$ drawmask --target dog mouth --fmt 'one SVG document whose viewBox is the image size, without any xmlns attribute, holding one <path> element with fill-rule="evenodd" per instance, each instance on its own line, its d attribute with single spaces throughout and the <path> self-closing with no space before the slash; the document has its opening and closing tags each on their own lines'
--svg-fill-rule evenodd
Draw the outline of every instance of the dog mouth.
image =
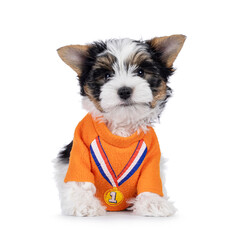
<svg viewBox="0 0 240 240">
<path fill-rule="evenodd" d="M 126 107 L 131 106 L 137 105 L 136 104 L 136 103 L 129 101 L 128 102 L 124 102 L 119 104 L 118 106 Z"/>
<path fill-rule="evenodd" d="M 130 107 L 145 106 L 150 107 L 150 103 L 143 103 L 131 101 L 123 101 L 125 102 L 121 102 L 121 103 L 114 106 L 113 108 L 124 107 Z"/>
<path fill-rule="evenodd" d="M 118 106 L 127 107 L 128 106 L 132 106 L 136 104 L 138 104 L 130 98 L 128 99 L 121 99 L 120 103 L 116 105 Z"/>
</svg>

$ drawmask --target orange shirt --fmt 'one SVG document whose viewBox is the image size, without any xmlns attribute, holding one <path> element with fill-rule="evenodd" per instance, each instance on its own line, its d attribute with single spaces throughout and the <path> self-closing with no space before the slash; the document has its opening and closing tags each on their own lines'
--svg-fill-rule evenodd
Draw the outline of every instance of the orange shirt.
<svg viewBox="0 0 240 240">
<path fill-rule="evenodd" d="M 128 137 L 122 137 L 112 134 L 104 123 L 93 120 L 90 114 L 87 114 L 83 120 L 77 126 L 74 134 L 73 145 L 70 155 L 69 167 L 64 181 L 89 182 L 93 183 L 96 188 L 96 196 L 109 211 L 117 211 L 126 209 L 128 207 L 127 200 L 128 200 L 143 192 L 151 192 L 163 196 L 162 187 L 162 183 L 160 177 L 160 157 L 161 155 L 158 140 L 153 128 L 150 127 L 147 133 L 142 132 L 138 133 L 136 132 L 132 135 Z M 122 193 L 116 192 L 118 196 L 122 195 L 121 200 L 118 204 L 110 203 L 115 200 L 116 194 L 109 191 L 108 194 L 112 200 L 106 200 L 107 191 L 115 186 Z"/>
</svg>

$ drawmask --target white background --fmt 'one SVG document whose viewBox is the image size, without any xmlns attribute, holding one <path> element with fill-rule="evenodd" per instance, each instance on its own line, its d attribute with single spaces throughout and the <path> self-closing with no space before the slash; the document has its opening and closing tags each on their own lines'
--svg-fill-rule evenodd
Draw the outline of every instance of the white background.
<svg viewBox="0 0 240 240">
<path fill-rule="evenodd" d="M 1 141 L 0 196 L 1 239 L 95 239 L 152 238 L 165 239 L 239 239 L 240 199 L 240 156 L 239 152 L 240 132 L 239 93 L 240 89 L 239 68 L 240 39 L 239 28 L 240 19 L 238 1 L 229 0 L 225 1 L 155 1 L 151 0 L 125 1 L 69 1 L 10 1 L 1 1 L 0 8 L 0 62 L 0 92 L 1 116 L 0 135 Z M 163 155 L 168 158 L 166 184 L 170 198 L 175 202 L 178 212 L 173 218 L 147 218 L 130 215 L 126 213 L 109 213 L 106 217 L 78 218 L 61 216 L 57 190 L 53 178 L 53 169 L 52 162 L 61 147 L 71 141 L 74 129 L 85 113 L 81 108 L 79 90 L 75 73 L 61 61 L 55 49 L 68 44 L 82 44 L 103 39 L 125 37 L 137 39 L 147 39 L 157 36 L 164 36 L 178 33 L 185 34 L 188 38 L 175 64 L 177 70 L 170 83 L 174 93 L 162 116 L 160 125 L 156 126 Z"/>
</svg>

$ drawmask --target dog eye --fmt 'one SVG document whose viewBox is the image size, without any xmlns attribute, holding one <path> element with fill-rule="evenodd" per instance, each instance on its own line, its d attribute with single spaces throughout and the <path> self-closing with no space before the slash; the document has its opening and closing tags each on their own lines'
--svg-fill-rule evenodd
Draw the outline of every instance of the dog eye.
<svg viewBox="0 0 240 240">
<path fill-rule="evenodd" d="M 144 75 L 144 70 L 142 69 L 138 69 L 137 74 L 139 77 L 143 77 Z"/>
<path fill-rule="evenodd" d="M 105 80 L 109 80 L 111 76 L 111 74 L 110 73 L 106 73 L 105 76 Z"/>
</svg>

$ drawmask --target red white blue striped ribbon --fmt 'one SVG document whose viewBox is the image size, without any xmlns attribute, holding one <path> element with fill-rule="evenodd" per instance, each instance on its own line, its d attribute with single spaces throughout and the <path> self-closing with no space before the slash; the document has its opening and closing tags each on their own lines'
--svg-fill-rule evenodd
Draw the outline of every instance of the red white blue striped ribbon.
<svg viewBox="0 0 240 240">
<path fill-rule="evenodd" d="M 90 147 L 90 151 L 93 158 L 99 170 L 102 175 L 113 187 L 117 187 L 121 185 L 131 177 L 137 170 L 139 168 L 145 157 L 147 152 L 147 148 L 145 142 L 142 140 L 139 141 L 137 146 L 132 156 L 119 175 L 117 177 L 113 169 L 103 148 L 99 137 L 98 137 L 91 143 Z"/>
</svg>

